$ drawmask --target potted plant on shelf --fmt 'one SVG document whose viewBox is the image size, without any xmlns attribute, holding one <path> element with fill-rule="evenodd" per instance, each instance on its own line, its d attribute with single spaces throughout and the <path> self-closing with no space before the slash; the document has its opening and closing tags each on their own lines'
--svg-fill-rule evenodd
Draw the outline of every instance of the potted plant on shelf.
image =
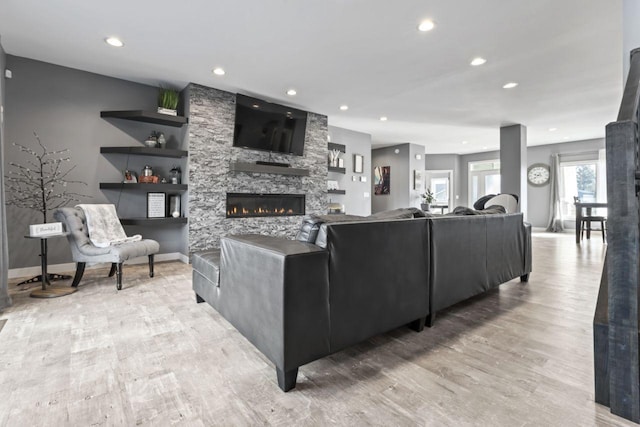
<svg viewBox="0 0 640 427">
<path fill-rule="evenodd" d="M 435 201 L 435 197 L 431 189 L 427 189 L 425 193 L 421 195 L 422 199 L 421 208 L 424 211 L 429 211 L 430 209 L 430 205 Z"/>
<path fill-rule="evenodd" d="M 159 92 L 158 103 L 158 107 L 157 112 L 163 114 L 177 116 L 177 107 L 179 99 L 179 95 L 177 91 L 170 89 L 164 88 L 160 88 Z"/>
</svg>

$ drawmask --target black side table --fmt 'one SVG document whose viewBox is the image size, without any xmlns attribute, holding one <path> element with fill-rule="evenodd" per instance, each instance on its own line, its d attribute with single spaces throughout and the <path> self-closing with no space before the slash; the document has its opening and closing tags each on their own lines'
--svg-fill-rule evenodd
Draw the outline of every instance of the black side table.
<svg viewBox="0 0 640 427">
<path fill-rule="evenodd" d="M 47 273 L 47 239 L 58 237 L 65 237 L 67 233 L 54 233 L 40 236 L 24 236 L 25 238 L 32 239 L 40 239 L 41 245 L 41 251 L 40 255 L 41 259 L 41 274 L 18 284 L 19 285 L 30 283 L 41 282 L 43 288 L 34 290 L 30 295 L 31 297 L 38 298 L 53 298 L 71 294 L 77 291 L 77 288 L 71 287 L 53 287 L 50 282 L 60 280 L 70 280 L 71 276 L 66 275 L 52 274 Z"/>
</svg>

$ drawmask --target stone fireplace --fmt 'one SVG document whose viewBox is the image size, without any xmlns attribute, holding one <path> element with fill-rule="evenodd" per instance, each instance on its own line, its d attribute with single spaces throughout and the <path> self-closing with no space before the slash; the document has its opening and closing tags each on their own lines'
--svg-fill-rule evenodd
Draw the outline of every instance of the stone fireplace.
<svg viewBox="0 0 640 427">
<path fill-rule="evenodd" d="M 328 128 L 326 116 L 309 112 L 306 127 L 304 153 L 300 156 L 250 150 L 233 146 L 236 101 L 235 94 L 190 83 L 186 91 L 188 101 L 186 111 L 189 117 L 188 138 L 189 159 L 188 164 L 188 237 L 190 253 L 219 247 L 221 238 L 228 235 L 255 234 L 294 238 L 300 227 L 301 215 L 326 213 L 328 203 L 327 182 L 328 173 L 327 160 L 327 142 Z M 250 206 L 239 206 L 237 201 L 229 200 L 228 196 L 237 194 L 262 196 L 281 195 L 297 197 L 297 207 L 272 206 L 266 197 Z M 296 169 L 308 171 L 308 175 L 283 174 L 271 171 L 258 171 L 240 170 L 231 166 L 243 163 L 255 165 L 259 161 L 270 161 L 290 164 L 290 168 L 281 168 L 287 172 Z M 252 214 L 241 217 L 232 212 L 234 205 L 236 214 L 244 209 Z M 266 208 L 280 212 L 273 216 L 264 214 Z M 295 214 L 289 213 L 290 208 Z"/>
<path fill-rule="evenodd" d="M 305 195 L 293 194 L 265 194 L 243 193 L 227 193 L 226 214 L 226 218 L 262 217 L 283 216 L 305 215 Z"/>
</svg>

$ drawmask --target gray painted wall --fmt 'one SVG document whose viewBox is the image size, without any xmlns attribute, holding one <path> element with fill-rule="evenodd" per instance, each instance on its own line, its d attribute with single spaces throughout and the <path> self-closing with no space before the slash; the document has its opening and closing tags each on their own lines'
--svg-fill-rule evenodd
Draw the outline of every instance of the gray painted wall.
<svg viewBox="0 0 640 427">
<path fill-rule="evenodd" d="M 458 156 L 459 155 L 427 155 L 425 167 L 429 169 L 449 169 L 452 164 L 456 164 L 455 158 L 457 158 L 457 164 L 454 176 L 459 176 L 458 182 L 459 196 L 458 205 L 468 206 L 468 163 L 478 161 L 500 159 L 500 151 L 491 151 Z M 604 138 L 597 139 L 527 147 L 527 168 L 534 163 L 541 163 L 550 164 L 552 153 L 566 154 L 589 152 L 595 152 L 605 147 Z M 546 227 L 548 220 L 550 186 L 541 187 L 527 186 L 527 221 L 531 222 L 535 227 Z"/>
<path fill-rule="evenodd" d="M 407 171 L 410 169 L 409 156 L 409 144 L 402 144 L 396 146 L 381 148 L 372 150 L 371 179 L 372 213 L 375 213 L 400 207 L 405 207 L 409 206 L 410 201 L 408 188 L 409 184 L 409 175 Z M 374 190 L 374 176 L 373 169 L 378 166 L 390 166 L 390 195 L 375 195 Z M 395 150 L 399 150 L 399 153 L 395 154 Z"/>
<path fill-rule="evenodd" d="M 5 138 L 4 140 L 4 116 L 5 94 L 5 79 L 4 74 L 6 63 L 6 56 L 0 40 L 0 311 L 11 304 L 11 300 L 8 294 L 8 260 L 8 240 L 4 199 L 4 169 L 3 165 Z"/>
<path fill-rule="evenodd" d="M 372 181 L 371 185 L 372 203 L 372 212 L 374 213 L 408 206 L 420 207 L 420 198 L 421 190 L 413 190 L 413 174 L 416 169 L 422 171 L 424 167 L 424 158 L 419 160 L 415 158 L 416 154 L 420 154 L 424 157 L 424 147 L 420 145 L 406 143 L 389 147 L 381 148 L 372 150 L 372 158 L 371 173 Z M 389 195 L 374 195 L 374 178 L 373 169 L 377 166 L 391 166 L 390 173 L 391 186 Z M 398 153 L 394 152 L 398 149 Z"/>
<path fill-rule="evenodd" d="M 586 152 L 596 152 L 600 149 L 605 148 L 605 139 L 599 139 L 535 146 L 528 148 L 528 163 L 527 167 L 535 163 L 543 163 L 551 165 L 551 154 L 566 154 Z M 548 223 L 549 202 L 550 192 L 550 185 L 540 187 L 528 186 L 528 220 L 534 227 L 546 227 Z"/>
<path fill-rule="evenodd" d="M 340 189 L 344 189 L 347 193 L 343 195 L 328 194 L 330 202 L 340 203 L 345 206 L 345 212 L 349 214 L 366 216 L 371 214 L 371 169 L 371 135 L 333 126 L 329 126 L 329 134 L 333 143 L 342 144 L 346 146 L 346 154 L 343 155 L 346 169 L 346 174 L 342 174 L 329 172 L 329 179 L 338 181 Z M 363 173 L 355 173 L 353 168 L 354 154 L 358 154 L 364 156 Z M 363 176 L 367 181 L 360 181 Z"/>
<path fill-rule="evenodd" d="M 327 186 L 328 166 L 327 161 L 328 149 L 327 142 L 328 128 L 326 116 L 309 113 L 305 137 L 304 156 L 298 156 L 264 152 L 233 147 L 233 137 L 235 121 L 235 94 L 190 83 L 188 88 L 190 99 L 189 149 L 190 153 L 189 178 L 190 185 L 189 198 L 189 252 L 219 247 L 220 237 L 229 234 L 261 233 L 291 238 L 295 236 L 301 222 L 301 216 L 254 218 L 226 218 L 226 192 L 255 193 L 306 194 L 306 214 L 326 213 L 328 200 Z M 253 163 L 258 160 L 266 161 L 271 157 L 272 161 L 289 163 L 292 167 L 308 169 L 311 174 L 307 177 L 237 172 L 230 172 L 229 163 L 239 161 Z"/>
<path fill-rule="evenodd" d="M 14 76 L 6 83 L 6 151 L 5 166 L 10 162 L 23 163 L 27 158 L 9 143 L 15 142 L 30 146 L 37 144 L 32 134 L 35 130 L 49 149 L 70 149 L 71 163 L 77 165 L 70 178 L 87 182 L 87 187 L 77 189 L 92 197 L 81 200 L 87 203 L 115 203 L 121 217 L 146 216 L 146 192 L 122 192 L 110 190 L 103 192 L 98 188 L 99 182 L 120 182 L 125 168 L 139 173 L 146 163 L 153 166 L 155 171 L 165 176 L 176 160 L 122 155 L 103 155 L 99 153 L 100 146 L 124 146 L 141 145 L 152 130 L 163 131 L 171 148 L 182 147 L 183 136 L 186 132 L 186 126 L 181 129 L 117 119 L 100 119 L 100 110 L 156 109 L 157 88 L 24 58 L 8 55 L 7 64 Z M 10 268 L 39 266 L 39 245 L 37 241 L 23 239 L 30 224 L 43 222 L 39 212 L 8 206 L 7 219 L 9 230 Z M 160 241 L 161 253 L 181 252 L 186 254 L 186 226 L 173 226 L 156 229 L 145 227 L 125 227 L 127 234 L 139 234 Z M 72 262 L 66 239 L 50 239 L 49 262 L 53 264 Z"/>
<path fill-rule="evenodd" d="M 520 202 L 518 206 L 518 211 L 524 213 L 524 219 L 527 220 L 527 183 L 526 179 L 527 161 L 527 130 L 525 126 L 518 124 L 499 128 L 500 130 L 501 192 L 518 195 Z"/>
</svg>

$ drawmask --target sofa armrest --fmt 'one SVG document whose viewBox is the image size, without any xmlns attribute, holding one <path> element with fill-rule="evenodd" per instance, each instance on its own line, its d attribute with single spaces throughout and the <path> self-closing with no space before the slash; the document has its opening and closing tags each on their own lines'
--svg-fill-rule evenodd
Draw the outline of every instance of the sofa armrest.
<svg viewBox="0 0 640 427">
<path fill-rule="evenodd" d="M 221 238 L 220 295 L 218 306 L 220 313 L 281 370 L 287 371 L 329 354 L 329 311 L 328 252 L 312 244 L 270 236 L 254 235 L 244 235 Z"/>
</svg>

